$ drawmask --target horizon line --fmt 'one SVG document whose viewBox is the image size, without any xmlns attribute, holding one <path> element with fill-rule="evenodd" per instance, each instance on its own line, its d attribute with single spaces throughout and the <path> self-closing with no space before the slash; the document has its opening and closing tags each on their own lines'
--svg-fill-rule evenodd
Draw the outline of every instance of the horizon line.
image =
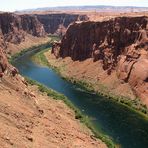
<svg viewBox="0 0 148 148">
<path fill-rule="evenodd" d="M 148 10 L 148 6 L 132 6 L 128 5 L 130 6 L 126 5 L 124 6 L 120 5 L 116 6 L 117 5 L 72 5 L 68 6 L 64 5 L 62 6 L 53 6 L 41 7 L 33 8 L 29 8 L 18 10 L 13 11 L 13 12 L 18 11 L 32 10 L 41 9 L 46 8 L 50 8 L 48 9 L 53 8 L 61 8 L 68 7 L 66 8 L 71 7 L 98 7 L 96 6 L 100 7 L 98 6 L 111 7 L 126 7 L 133 8 L 131 7 L 136 8 L 147 8 Z"/>
<path fill-rule="evenodd" d="M 41 9 L 46 8 L 50 8 L 48 9 L 53 8 L 63 8 L 66 7 L 64 8 L 68 7 L 66 8 L 70 7 L 68 8 L 72 7 L 76 7 L 74 8 L 79 7 L 101 7 L 99 6 L 108 7 L 116 7 L 123 8 L 121 7 L 134 8 L 147 8 L 148 10 L 148 6 L 139 6 L 125 5 L 126 6 L 118 5 L 70 5 L 68 6 L 64 5 L 62 6 L 51 6 L 43 7 L 29 8 L 21 9 L 19 10 L 7 11 L 8 10 L 4 11 L 6 10 L 2 11 L 0 9 L 0 12 L 10 12 L 23 11 Z"/>
</svg>

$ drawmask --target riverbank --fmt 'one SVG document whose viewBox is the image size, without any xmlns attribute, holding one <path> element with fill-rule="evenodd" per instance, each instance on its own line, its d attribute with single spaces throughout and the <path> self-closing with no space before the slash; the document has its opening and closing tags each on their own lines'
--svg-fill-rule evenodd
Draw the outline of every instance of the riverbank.
<svg viewBox="0 0 148 148">
<path fill-rule="evenodd" d="M 107 136 L 101 133 L 97 132 L 91 124 L 88 117 L 83 114 L 82 113 L 82 112 L 75 107 L 65 96 L 54 91 L 32 80 L 28 79 L 27 78 L 29 84 L 38 86 L 39 91 L 47 94 L 47 96 L 51 97 L 56 100 L 62 100 L 68 107 L 74 111 L 75 115 L 75 119 L 78 120 L 91 130 L 94 135 L 95 136 L 91 136 L 93 139 L 93 137 L 99 139 L 105 143 L 109 148 L 114 148 L 115 146 L 114 142 Z M 38 61 L 38 64 L 49 66 L 47 62 L 46 58 L 42 58 L 44 57 L 43 53 L 48 50 L 50 49 L 46 47 L 49 47 L 51 42 L 48 42 L 48 43 L 40 45 L 40 46 L 33 47 L 23 50 L 19 53 L 15 54 L 10 60 L 12 64 L 13 62 L 13 61 L 21 56 L 22 56 L 26 53 L 31 51 L 35 48 L 37 50 L 41 50 L 40 52 L 36 54 L 36 58 L 33 57 L 33 58 L 36 62 Z M 40 60 L 36 60 L 37 59 L 38 59 Z"/>
<path fill-rule="evenodd" d="M 80 86 L 88 91 L 90 91 L 102 96 L 103 96 L 114 101 L 127 107 L 135 112 L 139 113 L 140 114 L 146 118 L 148 118 L 148 108 L 143 104 L 139 98 L 135 97 L 134 96 L 131 100 L 130 96 L 120 95 L 120 90 L 117 94 L 119 95 L 115 95 L 113 92 L 109 91 L 108 87 L 107 87 L 102 84 L 97 82 L 96 83 L 92 83 L 95 81 L 92 77 L 89 77 L 87 80 L 84 75 L 84 77 L 78 77 L 78 73 L 77 71 L 77 75 L 73 75 L 76 73 L 77 69 L 79 63 L 78 63 L 75 65 L 74 65 L 69 58 L 67 62 L 66 59 L 57 59 L 51 54 L 50 50 L 44 53 L 45 58 L 47 59 L 45 64 L 54 69 L 65 79 L 71 82 Z M 87 64 L 92 65 L 89 63 L 88 63 L 81 65 L 80 69 L 81 69 L 83 65 L 85 68 L 86 64 Z M 126 89 L 131 89 L 127 86 L 126 87 Z M 91 79 L 92 78 L 92 81 L 88 81 Z M 122 85 L 127 85 L 126 83 Z M 43 53 L 44 52 L 40 53 L 43 54 Z M 71 67 L 68 66 L 70 65 Z M 125 91 L 124 94 L 126 93 Z M 98 64 L 97 62 L 96 64 Z M 125 90 L 124 88 L 123 90 Z M 85 73 L 84 74 L 85 76 Z"/>
<path fill-rule="evenodd" d="M 73 105 L 69 99 L 62 94 L 59 93 L 53 90 L 48 88 L 45 86 L 41 84 L 36 81 L 32 80 L 28 78 L 26 78 L 26 79 L 29 84 L 38 86 L 39 91 L 43 93 L 46 93 L 47 95 L 47 96 L 51 97 L 56 100 L 62 100 L 70 109 L 74 111 L 75 115 L 75 119 L 79 120 L 82 123 L 91 130 L 94 135 L 95 138 L 99 139 L 105 143 L 109 148 L 114 148 L 116 147 L 114 142 L 111 139 L 111 138 L 106 135 L 102 134 L 104 133 L 98 132 L 97 132 L 91 123 L 88 116 L 84 115 L 77 107 Z"/>
<path fill-rule="evenodd" d="M 63 101 L 52 98 L 55 96 L 57 99 L 58 95 L 50 95 L 45 93 L 41 93 L 38 89 L 38 86 L 27 83 L 25 79 L 21 75 L 17 75 L 13 78 L 7 75 L 5 75 L 2 80 L 0 87 L 0 131 L 1 129 L 0 136 L 0 147 L 5 147 L 9 148 L 16 147 L 27 147 L 38 148 L 42 147 L 46 148 L 53 147 L 83 147 L 81 148 L 90 147 L 95 148 L 99 147 L 102 148 L 106 148 L 106 146 L 103 142 L 98 139 L 96 139 L 88 128 L 82 124 L 75 118 L 75 114 Z"/>
</svg>

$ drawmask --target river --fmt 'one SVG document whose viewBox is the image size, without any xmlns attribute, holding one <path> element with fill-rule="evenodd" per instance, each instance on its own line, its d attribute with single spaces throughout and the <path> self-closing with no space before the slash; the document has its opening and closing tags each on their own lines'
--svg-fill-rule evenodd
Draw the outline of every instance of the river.
<svg viewBox="0 0 148 148">
<path fill-rule="evenodd" d="M 46 67 L 43 67 L 35 63 L 31 58 L 37 51 L 30 51 L 17 59 L 14 61 L 14 65 L 18 68 L 21 74 L 37 81 L 56 91 L 61 93 L 68 97 L 73 104 L 77 107 L 86 115 L 90 117 L 92 123 L 96 129 L 96 130 L 101 131 L 113 138 L 114 141 L 119 144 L 124 148 L 148 148 L 148 120 L 143 117 L 135 112 L 122 105 L 119 104 L 104 97 L 100 96 L 90 93 L 71 83 L 61 78 L 55 71 L 50 68 Z"/>
</svg>

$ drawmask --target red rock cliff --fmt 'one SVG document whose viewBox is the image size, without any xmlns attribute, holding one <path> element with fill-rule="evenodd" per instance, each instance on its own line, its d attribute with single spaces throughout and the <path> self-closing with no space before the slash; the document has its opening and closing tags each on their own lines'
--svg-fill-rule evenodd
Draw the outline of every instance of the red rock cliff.
<svg viewBox="0 0 148 148">
<path fill-rule="evenodd" d="M 57 33 L 59 32 L 63 34 L 70 23 L 71 23 L 78 20 L 85 20 L 89 19 L 84 15 L 66 14 L 46 14 L 42 15 L 28 14 L 30 15 L 25 14 L 19 15 L 12 13 L 0 13 L 0 73 L 2 73 L 5 71 L 8 64 L 6 56 L 6 53 L 5 53 L 8 46 L 9 42 L 15 44 L 19 44 L 23 41 L 25 40 L 25 36 L 28 34 L 38 37 L 43 37 L 50 33 Z"/>
<path fill-rule="evenodd" d="M 67 28 L 69 25 L 70 24 L 76 21 L 84 21 L 88 20 L 88 17 L 86 15 L 70 14 L 63 13 L 61 14 L 50 14 L 36 15 L 39 21 L 43 24 L 44 28 L 47 33 L 52 33 L 52 34 L 56 33 L 59 34 L 63 34 L 65 33 Z"/>
<path fill-rule="evenodd" d="M 15 44 L 19 43 L 25 39 L 25 33 L 28 33 L 34 36 L 44 36 L 45 34 L 45 32 L 42 24 L 38 21 L 36 17 L 27 15 L 21 15 L 21 16 L 11 13 L 1 13 L 0 16 L 0 33 L 4 40 L 4 41 L 9 42 L 15 43 Z"/>
<path fill-rule="evenodd" d="M 148 99 L 148 17 L 121 17 L 102 22 L 89 22 L 75 23 L 70 25 L 66 33 L 61 42 L 60 46 L 54 48 L 52 52 L 56 52 L 56 56 L 66 57 L 69 56 L 74 60 L 84 60 L 88 58 L 93 58 L 95 62 L 97 60 L 101 60 L 103 68 L 108 71 L 108 75 L 115 69 L 119 78 L 129 83 L 138 96 L 145 100 Z M 57 48 L 59 52 L 57 54 L 56 50 Z"/>
<path fill-rule="evenodd" d="M 5 40 L 3 41 L 10 42 L 16 44 L 17 44 L 25 40 L 25 37 L 26 33 L 30 34 L 34 36 L 41 37 L 45 36 L 47 34 L 52 33 L 50 34 L 56 33 L 61 34 L 65 33 L 66 29 L 70 23 L 71 23 L 78 20 L 88 20 L 88 18 L 84 15 L 66 14 L 51 14 L 37 15 L 33 14 L 27 15 L 28 14 L 20 15 L 19 15 L 11 13 L 1 13 L 0 16 L 0 36 Z"/>
</svg>

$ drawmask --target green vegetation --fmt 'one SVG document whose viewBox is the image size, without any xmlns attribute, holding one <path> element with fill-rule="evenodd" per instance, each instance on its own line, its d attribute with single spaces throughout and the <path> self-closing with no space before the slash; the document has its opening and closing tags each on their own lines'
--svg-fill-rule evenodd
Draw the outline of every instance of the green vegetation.
<svg viewBox="0 0 148 148">
<path fill-rule="evenodd" d="M 45 50 L 43 49 L 49 49 L 50 48 L 52 43 L 55 41 L 59 41 L 61 39 L 56 35 L 50 35 L 48 36 L 50 40 L 47 42 L 43 44 L 33 46 L 29 48 L 23 49 L 19 52 L 14 55 L 13 54 L 9 60 L 9 62 L 13 64 L 13 61 L 17 58 L 21 56 L 30 51 L 35 50 L 44 50 L 43 52 L 47 51 Z M 41 59 L 43 63 L 43 59 L 45 62 L 45 60 L 42 56 L 42 59 Z"/>
<path fill-rule="evenodd" d="M 60 37 L 56 35 L 51 34 L 47 36 L 50 38 L 51 38 L 51 42 L 56 41 L 60 41 L 62 39 Z"/>
<path fill-rule="evenodd" d="M 76 106 L 74 106 L 68 98 L 62 94 L 59 93 L 51 89 L 50 89 L 43 85 L 35 81 L 28 78 L 26 78 L 27 82 L 32 85 L 37 85 L 39 90 L 40 91 L 47 94 L 48 96 L 54 98 L 52 99 L 61 100 L 69 107 L 75 112 L 75 118 L 79 120 L 80 122 L 84 124 L 94 133 L 94 137 L 101 139 L 102 141 L 106 143 L 106 145 L 110 148 L 114 148 L 116 147 L 114 142 L 113 141 L 109 136 L 105 135 L 103 134 L 105 133 L 97 132 L 96 130 L 90 121 L 89 117 L 83 114 L 82 113 Z"/>
<path fill-rule="evenodd" d="M 46 58 L 43 53 L 49 50 L 51 48 L 45 48 L 45 49 L 35 54 L 32 58 L 32 60 L 39 64 L 40 65 L 45 66 L 49 66 L 49 64 Z"/>
<path fill-rule="evenodd" d="M 35 46 L 33 46 L 29 48 L 24 49 L 14 55 L 13 54 L 9 60 L 9 62 L 13 64 L 13 61 L 17 58 L 21 56 L 30 51 L 35 50 L 41 50 L 46 48 L 51 47 L 51 41 L 49 41 L 49 42 Z"/>
<path fill-rule="evenodd" d="M 43 49 L 41 51 L 35 54 L 32 58 L 32 60 L 36 62 L 36 63 L 40 65 L 45 66 L 51 67 L 51 65 L 49 65 L 49 63 L 44 54 L 46 52 L 49 50 L 51 50 L 51 45 L 54 41 L 58 41 L 61 39 L 56 35 L 48 35 L 49 39 L 50 37 L 51 39 L 48 46 L 44 47 L 45 48 L 40 47 L 38 48 Z"/>
</svg>

